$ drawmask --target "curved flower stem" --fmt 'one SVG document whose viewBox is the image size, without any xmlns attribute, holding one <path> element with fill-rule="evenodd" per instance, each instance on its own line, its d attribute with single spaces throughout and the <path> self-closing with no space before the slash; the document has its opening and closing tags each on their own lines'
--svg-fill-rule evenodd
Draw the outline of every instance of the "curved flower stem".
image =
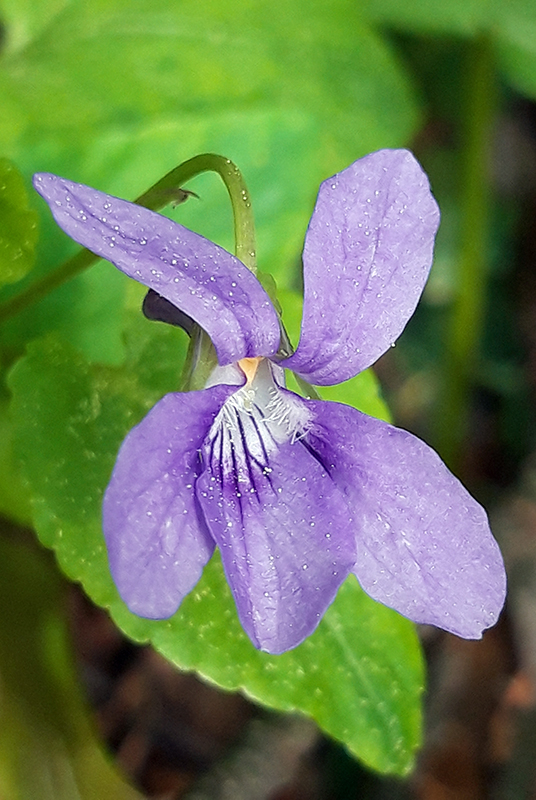
<svg viewBox="0 0 536 800">
<path fill-rule="evenodd" d="M 452 310 L 446 345 L 446 361 L 444 371 L 444 383 L 437 425 L 437 448 L 448 465 L 456 470 L 459 466 L 462 445 L 468 422 L 471 389 L 480 346 L 485 298 L 488 253 L 489 213 L 489 162 L 492 126 L 496 96 L 493 53 L 487 40 L 480 40 L 471 45 L 467 77 L 461 208 L 462 213 L 461 250 L 458 262 L 457 291 Z"/>
<path fill-rule="evenodd" d="M 190 341 L 185 361 L 182 370 L 179 385 L 179 391 L 191 391 L 203 389 L 205 387 L 210 375 L 217 364 L 217 358 L 215 350 L 211 340 L 208 335 L 199 325 L 195 324 L 190 337 Z"/>
<path fill-rule="evenodd" d="M 256 272 L 256 253 L 253 217 L 248 190 L 239 170 L 230 160 L 216 154 L 202 154 L 186 161 L 171 171 L 133 202 L 154 211 L 158 211 L 174 200 L 185 198 L 180 188 L 182 184 L 201 173 L 209 171 L 217 172 L 224 182 L 231 200 L 233 211 L 236 255 L 251 271 Z M 97 256 L 84 249 L 20 293 L 0 306 L 0 323 L 12 317 L 43 298 L 55 289 L 82 272 L 98 260 Z"/>
<path fill-rule="evenodd" d="M 320 395 L 316 389 L 302 378 L 298 374 L 294 373 L 295 375 L 296 381 L 306 399 L 320 400 L 322 399 Z"/>
<path fill-rule="evenodd" d="M 256 273 L 256 250 L 254 224 L 249 192 L 239 169 L 232 161 L 216 154 L 201 154 L 185 162 L 170 172 L 134 202 L 153 210 L 161 209 L 170 201 L 181 184 L 201 173 L 211 171 L 218 173 L 222 179 L 228 192 L 233 210 L 235 245 L 235 254 L 252 272 Z"/>
</svg>

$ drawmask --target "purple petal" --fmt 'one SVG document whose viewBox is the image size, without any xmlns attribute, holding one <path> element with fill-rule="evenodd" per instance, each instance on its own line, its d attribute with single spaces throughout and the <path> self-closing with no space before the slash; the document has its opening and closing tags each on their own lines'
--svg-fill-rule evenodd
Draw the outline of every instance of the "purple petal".
<svg viewBox="0 0 536 800">
<path fill-rule="evenodd" d="M 315 432 L 306 438 L 328 465 L 332 477 L 344 494 L 358 521 L 356 575 L 363 589 L 372 597 L 393 608 L 416 622 L 433 624 L 466 638 L 480 638 L 483 630 L 496 622 L 505 598 L 505 573 L 500 551 L 490 531 L 485 511 L 448 470 L 435 452 L 416 437 L 346 406 L 334 403 L 314 402 L 311 406 L 316 418 Z"/>
<path fill-rule="evenodd" d="M 229 364 L 242 358 L 274 354 L 279 346 L 280 331 L 276 313 L 266 293 L 252 273 L 235 257 L 217 245 L 173 221 L 142 207 L 50 174 L 42 173 L 34 176 L 34 186 L 48 203 L 58 225 L 77 242 L 110 261 L 119 269 L 141 283 L 153 289 L 195 320 L 208 334 L 214 344 L 220 364 Z"/>
<path fill-rule="evenodd" d="M 228 445 L 229 429 L 223 426 L 216 430 L 204 454 L 207 469 L 197 481 L 197 494 L 210 531 L 220 549 L 226 575 L 234 596 L 240 621 L 256 647 L 275 655 L 295 647 L 314 630 L 355 561 L 355 546 L 350 515 L 343 497 L 323 467 L 299 440 L 276 444 L 262 424 L 244 416 L 235 420 L 233 448 Z M 241 447 L 238 441 L 240 436 L 247 447 Z"/>
<path fill-rule="evenodd" d="M 214 543 L 200 515 L 195 495 L 195 480 L 199 471 L 199 449 L 222 405 L 236 387 L 218 386 L 208 390 L 187 393 L 167 394 L 127 436 L 121 448 L 103 503 L 103 524 L 112 575 L 121 596 L 132 612 L 144 617 L 159 619 L 169 617 L 175 612 L 185 595 L 194 587 L 214 549 Z"/>
<path fill-rule="evenodd" d="M 430 191 L 428 179 L 411 153 L 404 150 L 381 150 L 359 160 L 321 185 L 315 209 L 307 232 L 304 249 L 304 310 L 300 342 L 295 354 L 282 364 L 316 385 L 329 385 L 344 381 L 371 365 L 395 342 L 411 316 L 420 297 L 432 263 L 434 237 L 439 223 L 439 211 Z"/>
</svg>

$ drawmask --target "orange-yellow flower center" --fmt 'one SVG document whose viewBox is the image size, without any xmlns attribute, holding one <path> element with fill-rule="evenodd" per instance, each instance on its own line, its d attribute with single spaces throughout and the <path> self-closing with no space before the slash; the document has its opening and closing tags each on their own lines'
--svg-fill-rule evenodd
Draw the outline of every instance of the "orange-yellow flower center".
<svg viewBox="0 0 536 800">
<path fill-rule="evenodd" d="M 263 358 L 264 357 L 255 357 L 251 358 L 244 358 L 237 362 L 239 367 L 246 377 L 248 384 L 252 383 L 256 373 L 259 365 Z"/>
</svg>

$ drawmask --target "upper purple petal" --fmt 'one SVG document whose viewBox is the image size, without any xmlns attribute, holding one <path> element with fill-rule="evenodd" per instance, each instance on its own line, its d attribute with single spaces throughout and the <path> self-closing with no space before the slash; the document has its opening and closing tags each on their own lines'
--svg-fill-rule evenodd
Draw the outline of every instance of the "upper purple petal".
<svg viewBox="0 0 536 800">
<path fill-rule="evenodd" d="M 312 407 L 317 422 L 307 440 L 328 466 L 332 478 L 344 493 L 357 521 L 357 558 L 354 571 L 363 589 L 371 596 L 416 622 L 433 624 L 465 638 L 480 638 L 483 630 L 495 623 L 504 603 L 506 587 L 505 571 L 500 551 L 491 533 L 485 511 L 449 471 L 434 451 L 411 434 L 365 415 L 350 407 L 335 403 L 313 402 Z"/>
<path fill-rule="evenodd" d="M 329 385 L 347 380 L 372 364 L 395 342 L 413 313 L 426 281 L 432 262 L 434 238 L 439 222 L 439 210 L 431 194 L 427 177 L 411 153 L 405 150 L 381 150 L 359 160 L 321 185 L 315 209 L 308 228 L 304 249 L 304 308 L 300 342 L 295 354 L 282 364 L 316 385 Z"/>
<path fill-rule="evenodd" d="M 225 409 L 226 418 L 213 431 L 203 453 L 205 470 L 197 481 L 197 493 L 209 530 L 219 546 L 226 575 L 234 596 L 240 621 L 256 647 L 276 655 L 296 646 L 314 630 L 355 561 L 355 544 L 349 510 L 342 495 L 323 466 L 300 440 L 290 438 L 278 443 L 270 431 L 270 420 L 246 411 L 234 414 L 232 409 Z M 296 397 L 282 392 L 289 404 L 304 403 Z M 286 413 L 281 405 L 271 418 Z M 292 417 L 294 406 L 288 404 L 287 409 Z"/>
<path fill-rule="evenodd" d="M 77 242 L 110 261 L 126 274 L 156 291 L 195 320 L 209 335 L 215 347 L 220 364 L 228 364 L 243 358 L 276 353 L 279 343 L 280 333 L 277 315 L 265 291 L 252 273 L 235 257 L 214 243 L 163 216 L 137 205 L 52 175 L 42 173 L 34 176 L 34 186 L 49 204 L 57 224 Z"/>
<path fill-rule="evenodd" d="M 166 395 L 127 436 L 121 448 L 103 503 L 103 524 L 112 575 L 121 596 L 131 611 L 143 617 L 159 619 L 168 617 L 174 613 L 184 597 L 195 585 L 215 546 L 199 511 L 195 493 L 195 480 L 199 472 L 199 449 L 224 401 L 237 388 L 220 385 L 207 390 Z"/>
</svg>

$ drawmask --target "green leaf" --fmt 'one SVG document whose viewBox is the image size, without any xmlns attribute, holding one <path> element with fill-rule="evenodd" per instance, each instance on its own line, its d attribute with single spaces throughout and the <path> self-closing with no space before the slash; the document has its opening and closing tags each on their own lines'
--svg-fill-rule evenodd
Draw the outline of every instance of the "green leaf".
<svg viewBox="0 0 536 800">
<path fill-rule="evenodd" d="M 11 162 L 4 158 L 0 158 L 0 285 L 16 282 L 25 276 L 33 266 L 35 254 L 35 245 L 38 237 L 37 224 L 37 213 L 28 207 L 28 200 L 22 176 Z"/>
<path fill-rule="evenodd" d="M 235 110 L 283 107 L 302 111 L 332 123 L 323 134 L 335 143 L 346 138 L 355 145 L 362 130 L 376 129 L 385 135 L 391 122 L 407 133 L 415 120 L 414 105 L 404 106 L 409 90 L 388 49 L 361 22 L 359 12 L 343 0 L 337 0 L 329 5 L 298 0 L 276 0 L 268 6 L 241 0 L 213 0 L 200 4 L 179 4 L 158 0 L 149 5 L 121 0 L 94 1 L 68 4 L 44 29 L 38 30 L 30 46 L 4 60 L 5 85 L 14 90 L 29 122 L 38 127 L 22 133 L 36 141 L 43 132 L 51 140 L 59 138 L 53 132 L 77 131 L 86 142 L 111 123 L 117 128 L 163 117 L 171 120 L 179 113 L 220 111 L 224 105 Z M 58 117 L 59 106 L 67 112 Z"/>
<path fill-rule="evenodd" d="M 0 7 L 2 22 L 6 29 L 3 50 L 10 53 L 21 49 L 41 32 L 71 0 L 1 0 Z"/>
<path fill-rule="evenodd" d="M 199 584 L 170 620 L 157 622 L 141 619 L 130 614 L 118 596 L 108 570 L 100 520 L 101 498 L 122 437 L 166 389 L 173 390 L 177 384 L 176 357 L 186 346 L 178 331 L 136 318 L 135 326 L 127 329 L 128 370 L 91 366 L 64 344 L 51 338 L 31 344 L 27 356 L 14 367 L 10 380 L 17 453 L 33 496 L 35 526 L 43 543 L 53 548 L 62 568 L 71 579 L 81 581 L 87 593 L 99 604 L 108 607 L 117 624 L 133 639 L 150 642 L 179 667 L 195 671 L 226 689 L 238 689 L 271 708 L 305 713 L 313 717 L 325 731 L 346 744 L 350 751 L 378 771 L 405 774 L 411 769 L 420 738 L 420 698 L 423 681 L 422 659 L 413 624 L 365 596 L 352 576 L 344 585 L 315 634 L 294 651 L 275 657 L 256 651 L 242 630 L 217 556 L 206 568 Z"/>
<path fill-rule="evenodd" d="M 289 285 L 319 182 L 370 150 L 407 143 L 420 120 L 410 81 L 387 44 L 362 22 L 360 12 L 345 0 L 328 4 L 298 0 L 276 0 L 268 5 L 247 0 L 214 0 L 204 3 L 177 3 L 161 0 L 147 4 L 123 0 L 91 1 L 68 4 L 45 24 L 35 25 L 31 44 L 4 55 L 0 77 L 0 98 L 8 113 L 0 123 L 0 145 L 30 173 L 37 170 L 51 171 L 129 199 L 135 197 L 181 161 L 203 151 L 220 152 L 237 163 L 250 185 L 257 217 L 261 268 L 276 272 L 282 285 Z M 213 203 L 214 185 L 202 177 L 192 188 L 203 195 L 200 203 L 191 202 L 177 212 L 179 220 L 230 248 L 230 229 L 223 191 Z M 16 3 L 10 3 L 9 23 L 27 26 L 27 8 L 16 13 Z"/>
<path fill-rule="evenodd" d="M 12 452 L 12 422 L 8 415 L 8 399 L 3 397 L 0 401 L 0 462 L 2 466 L 0 473 L 0 514 L 23 525 L 31 525 L 31 515 L 30 493 L 22 480 Z"/>
</svg>

